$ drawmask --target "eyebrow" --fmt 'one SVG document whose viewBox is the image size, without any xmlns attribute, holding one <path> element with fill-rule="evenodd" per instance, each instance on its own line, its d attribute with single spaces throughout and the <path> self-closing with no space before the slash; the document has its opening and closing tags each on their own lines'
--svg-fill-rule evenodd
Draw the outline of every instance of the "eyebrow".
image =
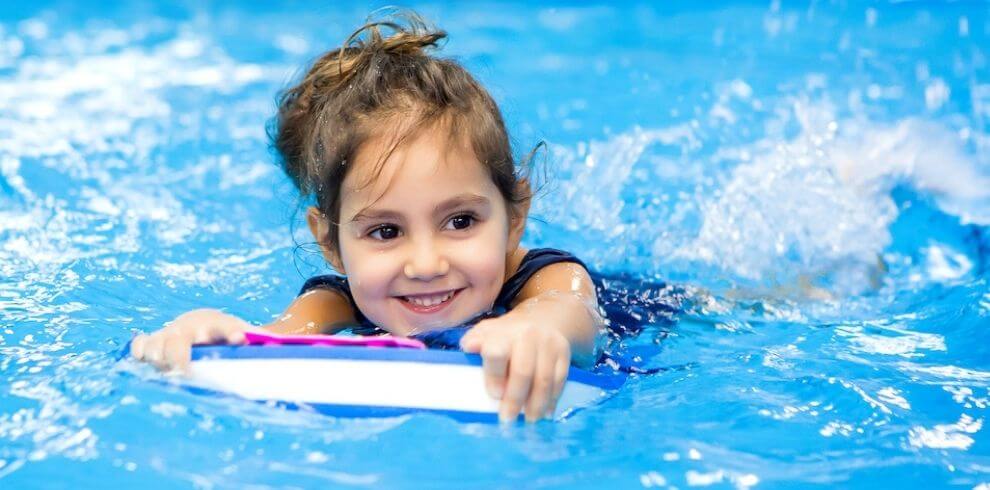
<svg viewBox="0 0 990 490">
<path fill-rule="evenodd" d="M 486 197 L 474 194 L 462 194 L 446 200 L 437 205 L 434 209 L 433 214 L 441 214 L 466 205 L 471 205 L 486 206 L 491 202 Z M 374 209 L 369 206 L 361 210 L 350 219 L 350 222 L 354 222 L 370 220 L 397 219 L 402 217 L 402 213 L 396 211 L 384 209 Z"/>
</svg>

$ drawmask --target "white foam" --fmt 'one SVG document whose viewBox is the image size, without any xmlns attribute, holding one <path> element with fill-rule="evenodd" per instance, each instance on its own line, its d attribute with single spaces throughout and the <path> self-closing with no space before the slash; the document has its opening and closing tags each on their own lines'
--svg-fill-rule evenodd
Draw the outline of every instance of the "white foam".
<svg viewBox="0 0 990 490">
<path fill-rule="evenodd" d="M 877 283 L 883 251 L 894 240 L 889 229 L 900 213 L 891 196 L 894 187 L 902 185 L 933 198 L 941 210 L 967 223 L 990 223 L 990 181 L 984 162 L 969 147 L 977 133 L 956 130 L 943 122 L 913 117 L 881 123 L 861 116 L 842 113 L 827 98 L 785 97 L 770 112 L 776 115 L 765 120 L 764 136 L 749 144 L 720 146 L 710 157 L 700 153 L 707 130 L 738 120 L 737 110 L 753 111 L 750 105 L 759 102 L 748 82 L 739 79 L 716 85 L 716 95 L 704 126 L 699 120 L 660 129 L 633 128 L 605 139 L 552 147 L 552 158 L 561 189 L 536 202 L 533 214 L 565 228 L 597 236 L 601 247 L 592 246 L 587 258 L 600 267 L 642 267 L 654 273 L 710 267 L 725 279 L 770 283 L 793 283 L 800 278 L 822 279 L 835 291 L 854 293 Z M 929 258 L 924 281 L 966 277 L 973 267 L 966 255 L 934 242 L 926 253 Z M 809 74 L 806 81 L 810 91 L 827 87 L 825 76 Z M 629 196 L 653 185 L 660 191 L 650 195 Z M 877 97 L 903 96 L 880 86 Z M 940 103 L 941 92 L 937 88 L 929 93 L 932 104 Z M 937 78 L 928 86 L 939 87 Z"/>
<path fill-rule="evenodd" d="M 743 278 L 788 277 L 788 271 L 812 275 L 841 271 L 849 283 L 868 283 L 883 250 L 891 241 L 889 227 L 899 213 L 890 196 L 895 185 L 906 184 L 921 192 L 935 196 L 941 208 L 967 222 L 990 223 L 990 179 L 980 169 L 980 162 L 964 148 L 964 143 L 955 131 L 935 122 L 910 117 L 887 125 L 857 118 L 840 120 L 829 104 L 813 104 L 800 99 L 793 102 L 793 117 L 802 129 L 795 137 L 784 141 L 769 138 L 737 152 L 747 158 L 733 169 L 727 182 L 702 203 L 702 225 L 696 238 L 677 249 L 674 256 L 712 264 Z M 935 248 L 930 271 L 936 279 L 961 276 L 970 269 L 965 256 Z"/>
<path fill-rule="evenodd" d="M 250 160 L 224 166 L 216 166 L 217 157 L 204 156 L 201 161 L 178 169 L 152 158 L 161 148 L 189 139 L 203 139 L 200 117 L 184 108 L 175 108 L 168 95 L 174 90 L 225 93 L 259 81 L 281 85 L 292 68 L 235 61 L 192 25 L 163 26 L 153 20 L 119 29 L 104 25 L 54 34 L 41 19 L 21 23 L 17 30 L 45 56 L 20 58 L 12 70 L 0 79 L 0 175 L 24 209 L 3 221 L 2 227 L 18 231 L 0 246 L 0 259 L 26 269 L 44 269 L 87 257 L 138 251 L 146 238 L 166 245 L 180 243 L 193 234 L 220 228 L 211 223 L 202 223 L 168 184 L 209 172 L 218 172 L 221 191 L 250 184 L 276 170 L 269 164 Z M 270 114 L 270 98 L 267 94 L 229 106 L 210 122 L 211 130 L 224 131 L 239 140 L 265 141 L 263 122 Z M 81 200 L 70 203 L 38 191 L 24 177 L 27 165 L 45 166 L 77 184 Z M 0 30 L 0 67 L 11 52 L 10 36 Z M 149 43 L 138 42 L 152 33 L 164 39 Z"/>
<path fill-rule="evenodd" d="M 923 253 L 925 258 L 925 269 L 927 272 L 927 277 L 932 280 L 942 282 L 959 279 L 967 275 L 972 270 L 973 265 L 969 258 L 964 254 L 956 252 L 947 247 L 936 244 L 931 244 L 923 249 Z"/>
<path fill-rule="evenodd" d="M 588 22 L 609 12 L 609 10 L 599 7 L 557 7 L 542 10 L 538 13 L 537 18 L 541 26 L 554 31 L 561 32 L 565 32 L 573 29 L 583 22 Z"/>
<path fill-rule="evenodd" d="M 981 169 L 985 166 L 971 152 L 967 151 L 959 133 L 942 124 L 918 118 L 906 118 L 892 124 L 881 124 L 859 119 L 847 121 L 843 126 L 844 130 L 833 147 L 829 149 L 830 161 L 845 184 L 860 191 L 875 194 L 887 194 L 895 184 L 908 183 L 918 190 L 934 195 L 943 209 L 969 222 L 990 225 L 990 178 Z"/>
<path fill-rule="evenodd" d="M 944 337 L 937 334 L 917 332 L 891 327 L 885 327 L 884 334 L 874 333 L 869 333 L 866 328 L 859 326 L 841 326 L 836 328 L 837 335 L 847 338 L 850 342 L 854 351 L 871 354 L 899 356 L 907 358 L 924 357 L 924 351 L 939 351 L 943 352 L 947 350 Z"/>
<path fill-rule="evenodd" d="M 567 184 L 549 199 L 536 202 L 536 213 L 564 226 L 585 231 L 600 231 L 611 237 L 621 234 L 624 227 L 622 212 L 625 205 L 622 192 L 634 179 L 630 179 L 634 167 L 648 148 L 654 145 L 675 145 L 690 144 L 693 140 L 693 132 L 690 126 L 682 125 L 662 130 L 646 130 L 638 127 L 604 141 L 594 141 L 576 147 L 552 146 L 551 151 L 555 166 L 561 170 L 561 180 L 567 179 Z"/>
<path fill-rule="evenodd" d="M 40 19 L 35 19 L 33 18 L 22 21 L 18 24 L 18 32 L 24 35 L 32 38 L 38 40 L 48 37 L 49 31 L 47 24 Z"/>
<path fill-rule="evenodd" d="M 688 470 L 685 474 L 685 479 L 689 486 L 709 486 L 714 484 L 723 482 L 726 476 L 724 470 L 717 470 L 710 472 L 700 472 L 692 470 Z"/>
<path fill-rule="evenodd" d="M 66 154 L 74 147 L 98 151 L 107 145 L 108 140 L 132 135 L 134 121 L 145 118 L 163 118 L 171 115 L 171 106 L 163 96 L 163 90 L 174 87 L 194 87 L 227 93 L 249 83 L 265 80 L 281 82 L 289 71 L 287 67 L 262 66 L 250 63 L 238 63 L 200 37 L 188 33 L 153 47 L 126 47 L 113 51 L 105 51 L 108 47 L 123 45 L 139 34 L 107 28 L 91 33 L 68 33 L 60 39 L 46 41 L 56 54 L 42 58 L 28 58 L 19 63 L 13 75 L 0 79 L 0 123 L 0 149 L 9 154 L 30 156 Z M 96 51 L 85 55 L 59 57 L 58 50 L 71 53 L 76 42 Z"/>
<path fill-rule="evenodd" d="M 973 419 L 970 415 L 963 414 L 957 422 L 952 424 L 940 424 L 930 429 L 919 426 L 913 427 L 909 432 L 909 443 L 915 447 L 926 447 L 936 449 L 951 449 L 966 450 L 973 444 L 974 440 L 969 434 L 974 434 L 982 428 L 982 419 Z"/>
<path fill-rule="evenodd" d="M 274 44 L 276 47 L 290 54 L 297 55 L 304 54 L 309 48 L 309 43 L 304 37 L 290 34 L 280 34 L 275 39 Z"/>
<path fill-rule="evenodd" d="M 925 99 L 926 105 L 929 110 L 934 111 L 940 108 L 948 101 L 951 94 L 951 91 L 947 84 L 940 78 L 935 78 L 925 87 Z"/>
</svg>

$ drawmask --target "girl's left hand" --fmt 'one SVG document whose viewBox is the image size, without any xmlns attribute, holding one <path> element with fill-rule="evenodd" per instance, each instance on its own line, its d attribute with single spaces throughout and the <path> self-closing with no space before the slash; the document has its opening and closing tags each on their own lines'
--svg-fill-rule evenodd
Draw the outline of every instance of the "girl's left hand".
<svg viewBox="0 0 990 490">
<path fill-rule="evenodd" d="M 520 411 L 524 409 L 526 422 L 533 422 L 545 417 L 552 417 L 565 383 L 571 360 L 571 346 L 566 337 L 555 329 L 542 326 L 524 317 L 515 316 L 510 313 L 501 317 L 484 320 L 471 329 L 461 340 L 461 348 L 467 353 L 479 353 L 482 357 L 486 388 L 493 398 L 500 399 L 499 418 L 502 423 L 517 420 Z"/>
</svg>

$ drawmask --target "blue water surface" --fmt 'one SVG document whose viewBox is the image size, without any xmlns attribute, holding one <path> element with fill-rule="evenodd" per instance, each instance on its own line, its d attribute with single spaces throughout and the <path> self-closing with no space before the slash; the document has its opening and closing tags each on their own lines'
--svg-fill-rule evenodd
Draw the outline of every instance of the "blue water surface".
<svg viewBox="0 0 990 490">
<path fill-rule="evenodd" d="M 550 150 L 538 158 L 546 171 L 525 244 L 568 249 L 614 280 L 611 298 L 646 324 L 642 332 L 612 345 L 660 372 L 631 378 L 615 397 L 562 422 L 512 427 L 459 423 L 435 414 L 373 420 L 337 419 L 227 398 L 196 395 L 165 382 L 152 368 L 115 358 L 132 334 L 152 331 L 192 307 L 219 307 L 259 324 L 277 316 L 308 276 L 327 271 L 301 223 L 295 191 L 274 165 L 264 131 L 278 91 L 321 51 L 337 46 L 378 4 L 326 2 L 176 3 L 5 2 L 0 8 L 0 488 L 90 487 L 203 488 L 362 486 L 395 488 L 487 486 L 514 487 L 787 488 L 813 486 L 990 489 L 990 334 L 990 156 L 990 6 L 981 2 L 838 2 L 788 3 L 428 3 L 412 6 L 450 32 L 444 53 L 460 60 L 482 80 L 502 106 L 519 155 L 545 139 Z M 684 309 L 673 326 L 662 313 L 672 304 Z M 648 285 L 663 279 L 677 287 L 659 290 Z"/>
</svg>

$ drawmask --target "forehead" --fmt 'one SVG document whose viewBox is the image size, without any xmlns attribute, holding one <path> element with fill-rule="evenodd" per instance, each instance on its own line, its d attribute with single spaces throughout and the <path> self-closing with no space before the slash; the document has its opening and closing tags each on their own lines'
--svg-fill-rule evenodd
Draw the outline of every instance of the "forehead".
<svg viewBox="0 0 990 490">
<path fill-rule="evenodd" d="M 500 195 L 490 176 L 465 138 L 455 138 L 441 124 L 414 133 L 398 144 L 390 134 L 382 134 L 371 138 L 359 148 L 341 187 L 341 217 L 343 222 L 368 207 L 385 207 L 401 211 L 427 207 L 453 194 L 474 193 L 493 200 Z"/>
</svg>

